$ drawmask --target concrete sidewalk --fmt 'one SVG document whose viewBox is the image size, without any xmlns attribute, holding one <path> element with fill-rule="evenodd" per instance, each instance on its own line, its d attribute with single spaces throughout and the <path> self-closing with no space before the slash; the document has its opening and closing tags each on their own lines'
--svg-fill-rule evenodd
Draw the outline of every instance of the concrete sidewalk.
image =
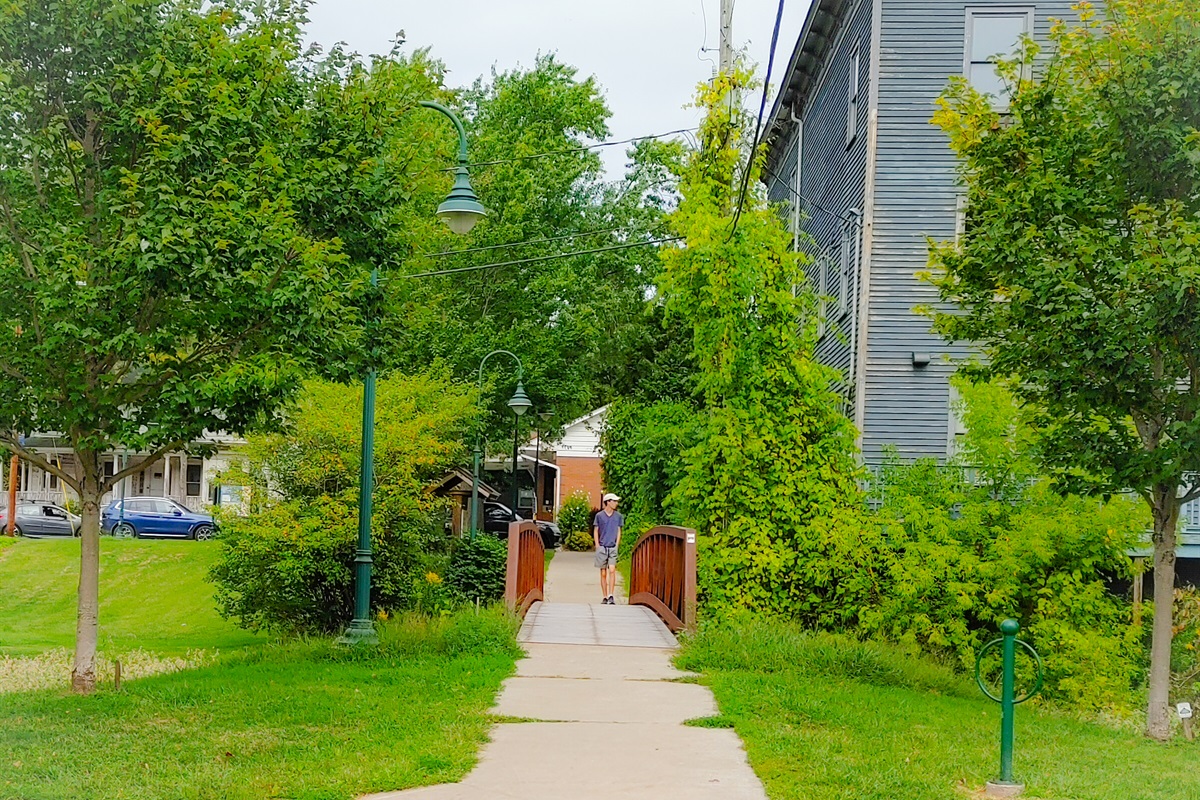
<svg viewBox="0 0 1200 800">
<path fill-rule="evenodd" d="M 561 553 L 553 557 L 546 585 L 546 603 L 532 607 L 520 638 L 527 654 L 500 692 L 494 714 L 538 721 L 498 724 L 476 767 L 462 783 L 371 795 L 363 800 L 645 800 L 766 800 L 765 790 L 748 765 L 740 740 L 732 730 L 687 727 L 685 720 L 717 714 L 714 698 L 705 686 L 675 681 L 685 675 L 670 664 L 676 641 L 657 616 L 642 607 L 599 605 L 598 570 L 593 569 L 590 553 Z"/>
</svg>

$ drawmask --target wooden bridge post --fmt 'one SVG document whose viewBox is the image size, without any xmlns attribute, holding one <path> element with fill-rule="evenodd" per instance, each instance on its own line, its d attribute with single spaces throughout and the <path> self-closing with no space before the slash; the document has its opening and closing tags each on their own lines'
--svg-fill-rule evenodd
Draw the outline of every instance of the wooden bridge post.
<svg viewBox="0 0 1200 800">
<path fill-rule="evenodd" d="M 508 610 L 524 616 L 532 604 L 544 598 L 545 559 L 544 545 L 537 524 L 531 521 L 509 523 L 505 600 Z"/>
</svg>

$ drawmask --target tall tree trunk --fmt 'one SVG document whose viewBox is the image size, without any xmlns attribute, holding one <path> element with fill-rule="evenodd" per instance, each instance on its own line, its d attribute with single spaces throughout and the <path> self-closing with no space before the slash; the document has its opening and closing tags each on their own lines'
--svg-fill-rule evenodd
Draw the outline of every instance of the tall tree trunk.
<svg viewBox="0 0 1200 800">
<path fill-rule="evenodd" d="M 83 474 L 80 486 L 81 522 L 81 557 L 78 596 L 76 638 L 73 668 L 71 676 L 72 691 L 82 694 L 91 694 L 96 688 L 96 656 L 98 637 L 98 604 L 100 505 L 102 493 L 100 484 L 97 453 L 80 451 L 77 455 L 83 467 Z"/>
<path fill-rule="evenodd" d="M 1154 526 L 1154 608 L 1146 736 L 1164 742 L 1169 736 L 1169 700 L 1175 571 L 1176 532 L 1180 509 L 1177 486 L 1158 485 L 1153 490 L 1152 507 Z"/>
</svg>

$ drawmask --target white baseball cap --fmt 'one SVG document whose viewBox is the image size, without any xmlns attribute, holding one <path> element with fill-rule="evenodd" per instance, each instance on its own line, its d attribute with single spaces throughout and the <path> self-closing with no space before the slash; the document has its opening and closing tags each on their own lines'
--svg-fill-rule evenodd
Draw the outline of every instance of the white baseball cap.
<svg viewBox="0 0 1200 800">
<path fill-rule="evenodd" d="M 607 504 L 606 503 L 610 501 L 619 501 L 621 498 L 617 495 L 613 493 L 606 493 L 603 498 L 603 503 Z"/>
</svg>

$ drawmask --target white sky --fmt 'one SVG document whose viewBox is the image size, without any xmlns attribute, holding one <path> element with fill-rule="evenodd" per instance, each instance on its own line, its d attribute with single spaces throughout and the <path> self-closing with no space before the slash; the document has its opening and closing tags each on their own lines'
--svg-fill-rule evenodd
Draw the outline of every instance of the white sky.
<svg viewBox="0 0 1200 800">
<path fill-rule="evenodd" d="M 697 111 L 683 108 L 693 97 L 695 84 L 712 76 L 713 62 L 717 61 L 719 0 L 316 0 L 310 12 L 309 38 L 326 46 L 341 41 L 362 54 L 386 53 L 396 31 L 405 30 L 408 51 L 426 45 L 447 67 L 450 86 L 469 85 L 477 76 L 533 64 L 537 53 L 555 52 L 562 61 L 578 68 L 581 76 L 595 75 L 613 112 L 609 127 L 614 140 L 696 126 Z M 777 5 L 776 0 L 735 0 L 732 36 L 764 74 Z M 777 85 L 802 27 L 810 0 L 787 0 L 771 82 Z M 624 160 L 624 146 L 602 149 L 611 178 L 619 176 Z M 747 99 L 757 112 L 759 96 Z M 697 52 L 706 43 L 711 53 Z"/>
</svg>

